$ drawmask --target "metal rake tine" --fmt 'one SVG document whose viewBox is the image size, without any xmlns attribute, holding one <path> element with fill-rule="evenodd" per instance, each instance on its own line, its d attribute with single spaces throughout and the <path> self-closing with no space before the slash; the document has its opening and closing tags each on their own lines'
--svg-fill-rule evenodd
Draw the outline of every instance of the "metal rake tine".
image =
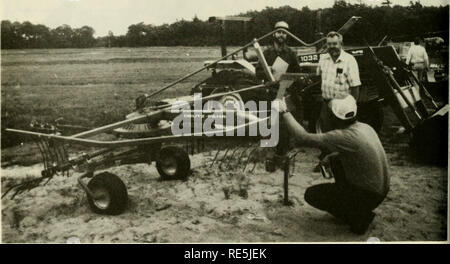
<svg viewBox="0 0 450 264">
<path fill-rule="evenodd" d="M 245 170 L 247 167 L 250 160 L 250 157 L 253 152 L 257 149 L 257 147 L 253 147 L 253 150 L 246 156 L 248 157 L 245 165 L 243 170 L 245 173 Z"/>
<path fill-rule="evenodd" d="M 43 140 L 45 146 L 48 151 L 51 161 L 50 159 L 51 166 L 53 166 L 55 161 L 55 154 L 52 149 L 51 149 L 49 140 Z"/>
<path fill-rule="evenodd" d="M 63 153 L 65 160 L 66 161 L 68 162 L 69 160 L 68 154 L 66 148 L 65 149 L 65 144 L 63 144 L 61 145 Z M 70 176 L 69 171 L 69 169 L 67 169 L 66 172 L 67 172 L 67 176 Z"/>
<path fill-rule="evenodd" d="M 41 154 L 41 156 L 43 160 L 44 166 L 44 170 L 48 169 L 47 168 L 46 156 L 43 152 L 42 148 L 39 142 L 39 140 L 36 140 L 34 137 L 33 139 L 34 143 L 37 145 L 39 150 Z"/>
<path fill-rule="evenodd" d="M 55 162 L 57 167 L 62 167 L 63 161 L 59 151 L 59 143 L 57 140 L 49 139 L 49 147 L 53 153 L 55 158 L 53 161 L 52 167 L 55 166 Z M 56 171 L 56 175 L 59 175 L 58 171 Z"/>
<path fill-rule="evenodd" d="M 62 167 L 62 166 L 64 163 L 64 158 L 62 154 L 61 155 L 60 143 L 57 141 L 53 141 L 55 152 L 57 157 L 57 161 L 58 167 Z"/>
<path fill-rule="evenodd" d="M 18 195 L 26 191 L 29 191 L 39 186 L 45 177 L 41 177 L 29 180 L 25 180 L 25 181 L 14 185 L 8 188 L 8 189 L 1 197 L 2 200 L 10 191 L 14 190 L 13 194 L 10 199 L 13 199 Z M 44 185 L 48 183 L 51 179 L 53 177 L 48 177 L 48 179 Z"/>
<path fill-rule="evenodd" d="M 300 150 L 296 151 L 290 158 L 290 161 L 288 162 L 292 162 L 292 174 L 289 176 L 293 176 L 293 172 L 295 171 L 296 162 L 295 161 L 296 156 L 302 151 Z"/>
<path fill-rule="evenodd" d="M 256 162 L 254 162 L 254 166 L 253 167 L 250 171 L 252 174 L 254 172 L 255 168 L 256 168 L 258 163 Z"/>
<path fill-rule="evenodd" d="M 227 169 L 229 169 L 232 162 L 233 158 L 235 154 L 241 147 L 236 147 L 234 151 L 232 153 L 230 157 L 231 157 L 228 161 L 228 162 L 226 166 Z"/>
<path fill-rule="evenodd" d="M 222 150 L 218 149 L 220 150 L 217 150 L 216 154 L 210 166 L 210 168 L 214 165 L 215 161 L 216 161 L 219 154 Z"/>
<path fill-rule="evenodd" d="M 228 169 L 228 165 L 230 164 L 233 159 L 233 156 L 236 151 L 239 148 L 237 147 L 233 148 L 233 146 L 231 146 L 230 145 L 229 150 L 233 149 L 232 153 L 227 155 L 228 156 L 225 156 L 223 161 L 227 161 L 226 166 L 225 168 Z"/>
<path fill-rule="evenodd" d="M 49 177 L 47 181 L 43 184 L 44 186 L 48 184 L 47 183 L 53 178 Z M 63 176 L 64 176 L 64 175 L 63 174 Z"/>
<path fill-rule="evenodd" d="M 64 146 L 64 142 L 60 141 L 59 140 L 58 146 L 59 154 L 60 152 L 62 162 L 60 168 L 64 168 L 64 165 L 68 162 L 68 158 L 66 150 Z M 65 174 L 66 171 L 67 173 L 69 169 L 63 169 L 62 172 L 63 177 Z"/>
<path fill-rule="evenodd" d="M 257 159 L 256 162 L 254 159 L 253 163 L 254 161 L 254 165 L 250 172 L 253 173 L 258 164 L 258 163 Z M 256 146 L 254 150 L 257 150 L 258 148 L 258 146 Z"/>
<path fill-rule="evenodd" d="M 27 182 L 25 183 L 19 184 L 16 189 L 14 193 L 11 197 L 11 199 L 12 199 L 16 198 L 14 197 L 24 192 L 27 188 L 29 184 L 29 182 Z"/>
<path fill-rule="evenodd" d="M 236 165 L 241 165 L 241 162 L 244 155 L 247 151 L 249 149 L 253 146 L 249 145 L 248 147 L 244 148 L 244 149 L 241 153 L 238 159 L 238 164 Z"/>
<path fill-rule="evenodd" d="M 15 188 L 16 188 L 22 184 L 23 183 L 18 183 L 20 184 L 16 184 L 8 188 L 6 192 L 1 196 L 1 199 L 3 199 L 9 192 Z"/>
<path fill-rule="evenodd" d="M 43 153 L 45 157 L 45 166 L 47 170 L 52 165 L 51 163 L 51 159 L 50 154 L 47 147 L 46 146 L 45 141 L 41 138 L 40 137 L 39 143 L 42 148 Z"/>
<path fill-rule="evenodd" d="M 258 162 L 257 161 L 253 161 L 254 165 L 250 172 L 253 173 L 258 164 Z"/>
<path fill-rule="evenodd" d="M 226 150 L 224 155 L 220 161 L 219 165 L 218 166 L 220 170 L 221 168 L 221 166 L 224 160 L 225 160 L 230 149 L 230 146 L 227 146 Z"/>
</svg>

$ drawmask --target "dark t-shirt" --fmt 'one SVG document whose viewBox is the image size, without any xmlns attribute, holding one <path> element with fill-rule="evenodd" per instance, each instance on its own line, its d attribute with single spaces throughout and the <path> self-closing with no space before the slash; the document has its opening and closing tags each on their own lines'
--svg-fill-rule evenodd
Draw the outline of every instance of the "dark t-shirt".
<svg viewBox="0 0 450 264">
<path fill-rule="evenodd" d="M 285 46 L 284 48 L 279 51 L 278 51 L 273 47 L 275 46 L 271 46 L 266 49 L 263 53 L 268 65 L 272 66 L 275 61 L 277 57 L 279 57 L 289 64 L 289 65 L 286 72 L 291 73 L 296 73 L 300 72 L 300 68 L 297 56 L 295 52 L 289 47 Z M 265 75 L 260 65 L 258 63 L 257 72 L 257 76 L 258 78 L 267 80 Z"/>
<path fill-rule="evenodd" d="M 368 124 L 357 122 L 345 129 L 333 130 L 323 134 L 317 134 L 318 140 L 322 146 L 333 152 L 339 152 L 339 158 L 345 172 L 345 179 L 348 183 L 366 190 L 378 193 L 384 197 L 389 190 L 390 178 L 388 172 L 388 166 L 386 154 L 376 132 Z"/>
</svg>

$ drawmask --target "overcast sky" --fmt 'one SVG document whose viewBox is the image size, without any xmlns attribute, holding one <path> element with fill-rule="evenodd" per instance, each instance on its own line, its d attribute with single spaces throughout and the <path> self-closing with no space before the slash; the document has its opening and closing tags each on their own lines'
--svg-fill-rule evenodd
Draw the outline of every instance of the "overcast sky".
<svg viewBox="0 0 450 264">
<path fill-rule="evenodd" d="M 52 28 L 65 24 L 75 27 L 80 27 L 86 25 L 93 27 L 96 32 L 96 36 L 105 36 L 110 29 L 115 35 L 125 34 L 129 25 L 141 22 L 148 24 L 159 25 L 166 23 L 172 23 L 180 19 L 191 20 L 196 14 L 199 19 L 205 20 L 210 16 L 218 16 L 233 15 L 251 10 L 261 10 L 268 6 L 275 7 L 287 5 L 300 9 L 305 6 L 313 9 L 331 7 L 335 0 L 0 0 L 1 19 L 21 22 L 28 21 L 34 24 L 43 24 Z M 420 0 L 423 5 L 447 5 L 450 0 Z M 367 5 L 378 5 L 385 0 L 361 0 Z M 411 0 L 391 0 L 392 4 L 408 5 Z M 346 0 L 350 3 L 357 3 L 359 0 Z"/>
</svg>

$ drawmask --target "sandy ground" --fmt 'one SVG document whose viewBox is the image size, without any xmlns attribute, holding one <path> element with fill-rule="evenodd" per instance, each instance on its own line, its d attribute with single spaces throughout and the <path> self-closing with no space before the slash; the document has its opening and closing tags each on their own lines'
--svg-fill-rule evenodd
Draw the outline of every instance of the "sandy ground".
<svg viewBox="0 0 450 264">
<path fill-rule="evenodd" d="M 258 164 L 253 173 L 242 173 L 237 168 L 221 171 L 216 168 L 210 169 L 207 165 L 214 153 L 206 152 L 191 156 L 192 172 L 187 181 L 160 181 L 155 167 L 143 164 L 117 166 L 107 170 L 120 176 L 128 188 L 129 202 L 127 210 L 119 216 L 98 215 L 90 211 L 85 194 L 76 184 L 77 172 L 71 177 L 57 176 L 46 185 L 14 198 L 2 200 L 2 243 L 28 242 L 33 243 L 66 243 L 69 238 L 76 237 L 83 243 L 153 243 L 176 242 L 281 242 L 366 241 L 370 237 L 376 237 L 383 241 L 441 241 L 447 239 L 447 169 L 413 164 L 405 158 L 397 145 L 395 153 L 387 149 L 391 172 L 391 190 L 387 198 L 375 211 L 377 216 L 365 235 L 353 235 L 347 226 L 331 216 L 308 205 L 303 198 L 306 187 L 331 180 L 322 179 L 322 174 L 311 172 L 317 161 L 318 150 L 306 148 L 296 157 L 294 175 L 290 178 L 289 191 L 292 206 L 283 206 L 283 172 L 267 173 L 262 163 Z M 36 165 L 27 167 L 8 167 L 1 170 L 2 183 L 9 179 L 40 174 L 41 166 Z"/>
</svg>

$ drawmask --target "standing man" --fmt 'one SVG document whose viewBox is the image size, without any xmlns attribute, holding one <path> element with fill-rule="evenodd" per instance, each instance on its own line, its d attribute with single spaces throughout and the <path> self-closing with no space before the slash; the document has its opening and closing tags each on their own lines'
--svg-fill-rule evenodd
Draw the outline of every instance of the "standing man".
<svg viewBox="0 0 450 264">
<path fill-rule="evenodd" d="M 320 56 L 318 68 L 318 73 L 321 77 L 322 106 L 318 122 L 316 124 L 316 132 L 319 133 L 330 129 L 329 125 L 330 121 L 328 118 L 330 115 L 329 102 L 333 99 L 341 99 L 347 97 L 347 95 L 352 95 L 355 100 L 359 100 L 359 91 L 361 84 L 358 65 L 356 59 L 350 54 L 343 50 L 343 36 L 337 32 L 332 31 L 328 33 L 326 39 L 327 53 Z M 323 149 L 318 159 L 321 159 L 328 153 Z M 313 171 L 320 172 L 320 166 L 316 166 Z"/>
<path fill-rule="evenodd" d="M 273 44 L 264 50 L 263 54 L 266 60 L 266 61 L 273 73 L 282 70 L 289 73 L 296 73 L 300 72 L 300 67 L 296 53 L 286 44 L 287 38 L 287 34 L 281 30 L 273 34 Z M 242 98 L 246 101 L 250 100 L 261 101 L 268 101 L 270 102 L 275 99 L 276 93 L 276 89 L 266 90 L 253 90 L 241 93 Z M 256 70 L 256 75 L 257 79 L 262 80 L 269 81 L 263 70 L 261 65 L 257 63 Z M 275 24 L 274 29 L 289 29 L 288 23 L 280 21 Z"/>
<path fill-rule="evenodd" d="M 412 69 L 418 80 L 422 82 L 426 80 L 426 73 L 429 67 L 429 59 L 426 51 L 425 48 L 420 45 L 420 38 L 416 37 L 414 41 L 414 43 L 409 50 L 407 55 L 406 64 L 410 66 L 411 66 Z"/>
<path fill-rule="evenodd" d="M 279 100 L 279 112 L 285 122 L 290 134 L 304 145 L 325 149 L 332 154 L 322 162 L 329 162 L 336 183 L 328 183 L 320 184 L 307 188 L 304 196 L 307 203 L 318 209 L 326 211 L 350 225 L 352 233 L 362 234 L 366 232 L 375 215 L 372 211 L 384 200 L 389 190 L 390 178 L 388 172 L 388 166 L 386 154 L 377 134 L 371 126 L 356 121 L 357 109 L 356 101 L 350 94 L 340 99 L 331 99 L 326 106 L 331 110 L 327 111 L 330 130 L 322 134 L 316 134 L 308 133 L 293 117 L 287 109 L 284 100 Z"/>
<path fill-rule="evenodd" d="M 280 71 L 291 73 L 296 73 L 300 72 L 300 67 L 296 52 L 294 52 L 291 48 L 287 46 L 287 34 L 282 31 L 278 31 L 273 34 L 273 44 L 264 50 L 263 54 L 273 74 L 277 75 L 281 73 Z M 274 100 L 276 94 L 276 90 L 272 90 L 266 93 L 262 94 L 261 90 L 256 90 L 248 92 L 249 97 L 251 93 L 252 99 L 255 98 L 260 101 L 268 100 L 270 101 Z M 256 67 L 256 75 L 258 79 L 262 80 L 269 81 L 262 68 L 259 63 Z M 274 25 L 274 30 L 279 29 L 289 29 L 289 25 L 283 21 L 279 21 Z"/>
<path fill-rule="evenodd" d="M 329 101 L 333 99 L 341 99 L 350 94 L 357 100 L 359 99 L 359 91 L 361 84 L 358 65 L 356 59 L 350 54 L 343 50 L 343 36 L 337 32 L 333 31 L 327 34 L 326 42 L 328 53 L 321 55 L 319 62 L 318 72 L 321 76 L 321 88 L 323 101 L 321 113 L 319 117 L 321 129 L 326 131 L 329 121 L 327 120 L 328 105 Z"/>
<path fill-rule="evenodd" d="M 300 72 L 300 67 L 296 53 L 291 48 L 287 46 L 287 34 L 282 31 L 278 31 L 273 34 L 273 44 L 266 49 L 263 53 L 267 63 L 270 67 L 274 76 L 278 76 L 285 72 L 292 73 L 296 73 Z M 267 160 L 266 167 L 268 171 L 274 171 L 276 167 L 276 164 L 280 165 L 280 158 L 288 152 L 290 147 L 290 141 L 286 129 L 282 129 L 286 126 L 281 121 L 280 126 L 280 135 L 278 144 L 275 151 L 275 155 Z M 252 93 L 252 99 L 255 100 L 271 102 L 275 98 L 277 90 L 276 88 L 266 91 L 259 90 Z M 289 25 L 285 21 L 280 21 L 275 24 L 274 29 L 289 29 Z M 256 69 L 256 74 L 258 79 L 268 80 L 263 71 L 260 65 Z M 293 101 L 293 105 L 298 105 L 298 99 L 295 94 L 291 94 L 291 100 Z M 296 87 L 295 83 L 290 87 Z"/>
<path fill-rule="evenodd" d="M 284 72 L 292 73 L 296 73 L 300 72 L 300 68 L 298 60 L 297 55 L 291 48 L 287 46 L 287 34 L 283 31 L 278 31 L 273 34 L 273 44 L 266 49 L 263 53 L 266 60 L 269 66 L 271 66 L 272 72 L 276 72 L 278 70 L 284 70 L 284 69 L 276 68 L 284 65 L 288 66 L 287 67 Z M 284 29 L 289 30 L 289 26 L 285 21 L 280 21 L 275 24 L 274 29 Z"/>
</svg>

